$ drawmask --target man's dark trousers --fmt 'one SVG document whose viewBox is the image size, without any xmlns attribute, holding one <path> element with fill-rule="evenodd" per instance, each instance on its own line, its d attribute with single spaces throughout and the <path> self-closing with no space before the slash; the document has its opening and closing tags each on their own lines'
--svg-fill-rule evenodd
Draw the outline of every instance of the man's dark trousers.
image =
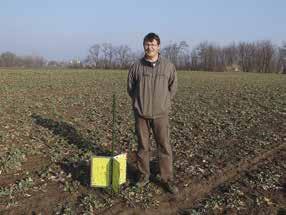
<svg viewBox="0 0 286 215">
<path fill-rule="evenodd" d="M 162 181 L 166 182 L 173 180 L 173 164 L 172 150 L 169 141 L 169 119 L 168 115 L 159 118 L 151 119 L 142 118 L 137 114 L 135 114 L 135 126 L 138 139 L 137 163 L 137 167 L 140 173 L 147 178 L 150 176 L 150 136 L 151 128 L 153 133 L 155 140 L 157 144 L 157 150 L 159 150 L 159 162 L 160 174 Z"/>
</svg>

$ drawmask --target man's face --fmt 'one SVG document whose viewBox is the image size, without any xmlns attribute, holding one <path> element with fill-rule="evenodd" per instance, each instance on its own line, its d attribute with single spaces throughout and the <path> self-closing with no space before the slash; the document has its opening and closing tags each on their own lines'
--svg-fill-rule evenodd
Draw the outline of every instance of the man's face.
<svg viewBox="0 0 286 215">
<path fill-rule="evenodd" d="M 146 55 L 151 58 L 156 56 L 157 55 L 158 55 L 160 48 L 160 44 L 159 46 L 157 42 L 155 39 L 151 41 L 145 41 L 143 47 L 144 45 L 144 50 Z"/>
</svg>

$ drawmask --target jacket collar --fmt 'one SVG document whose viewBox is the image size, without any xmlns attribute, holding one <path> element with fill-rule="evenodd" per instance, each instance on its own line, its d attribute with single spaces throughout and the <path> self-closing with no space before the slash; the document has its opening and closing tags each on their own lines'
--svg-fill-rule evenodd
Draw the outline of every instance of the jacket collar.
<svg viewBox="0 0 286 215">
<path fill-rule="evenodd" d="M 158 65 L 159 63 L 160 65 L 161 59 L 160 52 L 157 60 L 158 61 L 153 62 L 147 61 L 144 56 L 141 60 L 141 62 L 142 64 L 150 67 L 154 67 Z M 155 62 L 155 66 L 154 64 Z"/>
</svg>

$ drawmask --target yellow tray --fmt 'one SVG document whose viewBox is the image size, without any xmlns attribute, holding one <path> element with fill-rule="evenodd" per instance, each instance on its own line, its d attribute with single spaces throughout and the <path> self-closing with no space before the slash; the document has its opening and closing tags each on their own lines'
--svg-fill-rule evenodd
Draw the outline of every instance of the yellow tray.
<svg viewBox="0 0 286 215">
<path fill-rule="evenodd" d="M 111 185 L 114 191 L 118 193 L 120 185 L 126 182 L 127 157 L 126 153 L 112 157 L 100 156 L 93 156 L 91 159 L 91 178 L 90 182 L 92 187 L 107 187 Z"/>
</svg>

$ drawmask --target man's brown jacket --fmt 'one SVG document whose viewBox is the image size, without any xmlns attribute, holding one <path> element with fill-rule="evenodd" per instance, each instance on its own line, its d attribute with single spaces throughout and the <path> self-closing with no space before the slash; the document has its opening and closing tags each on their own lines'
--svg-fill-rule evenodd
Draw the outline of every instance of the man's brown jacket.
<svg viewBox="0 0 286 215">
<path fill-rule="evenodd" d="M 143 58 L 141 59 L 130 67 L 128 75 L 127 88 L 128 93 L 132 100 L 134 111 L 142 117 L 152 119 L 157 118 L 168 115 L 171 105 L 171 100 L 174 96 L 176 92 L 177 84 L 177 78 L 175 66 L 169 61 L 162 57 L 160 55 L 158 61 L 154 64 L 147 61 Z"/>
</svg>

